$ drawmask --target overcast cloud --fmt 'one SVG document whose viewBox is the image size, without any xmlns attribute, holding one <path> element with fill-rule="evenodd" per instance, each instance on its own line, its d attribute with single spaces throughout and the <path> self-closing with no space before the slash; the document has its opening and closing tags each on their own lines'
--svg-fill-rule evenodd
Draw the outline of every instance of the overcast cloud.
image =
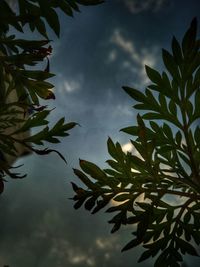
<svg viewBox="0 0 200 267">
<path fill-rule="evenodd" d="M 51 117 L 53 121 L 64 115 L 67 121 L 75 121 L 81 124 L 71 131 L 71 135 L 56 147 L 66 156 L 68 163 L 67 167 L 54 153 L 45 158 L 31 156 L 17 163 L 25 163 L 21 170 L 29 175 L 26 179 L 6 182 L 6 188 L 0 202 L 1 217 L 0 240 L 0 267 L 7 264 L 11 267 L 107 267 L 132 267 L 137 265 L 140 249 L 132 250 L 125 253 L 120 253 L 121 248 L 132 238 L 132 228 L 124 228 L 116 234 L 110 235 L 111 226 L 107 222 L 110 218 L 107 214 L 101 213 L 93 216 L 83 209 L 77 211 L 73 210 L 73 202 L 68 199 L 73 196 L 70 181 L 78 182 L 71 169 L 78 167 L 79 158 L 91 160 L 101 166 L 105 166 L 105 162 L 108 158 L 106 142 L 109 135 L 115 141 L 120 141 L 124 150 L 129 152 L 132 148 L 128 136 L 119 132 L 120 128 L 135 124 L 135 112 L 132 107 L 134 103 L 122 89 L 123 84 L 143 90 L 148 83 L 144 70 L 144 64 L 161 69 L 161 47 L 169 48 L 172 35 L 181 36 L 195 15 L 199 16 L 200 4 L 198 0 L 185 1 L 163 0 L 134 1 L 130 0 L 110 0 L 100 6 L 81 8 L 82 12 L 75 14 L 74 18 L 66 18 L 60 13 L 62 29 L 60 40 L 55 40 L 52 44 L 55 53 L 51 60 L 51 71 L 57 74 L 53 81 L 55 85 L 56 100 L 52 102 L 51 106 L 56 108 Z M 199 266 L 199 260 L 188 258 L 189 266 Z M 144 267 L 152 267 L 152 262 L 148 261 L 137 266 Z"/>
</svg>

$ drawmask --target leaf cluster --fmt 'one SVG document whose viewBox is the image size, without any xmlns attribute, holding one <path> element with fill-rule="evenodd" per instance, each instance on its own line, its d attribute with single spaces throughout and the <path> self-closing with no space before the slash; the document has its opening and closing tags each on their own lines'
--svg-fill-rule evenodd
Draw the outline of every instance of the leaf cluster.
<svg viewBox="0 0 200 267">
<path fill-rule="evenodd" d="M 197 22 L 194 18 L 181 43 L 173 36 L 171 53 L 163 49 L 162 58 L 167 71 L 160 73 L 146 65 L 146 72 L 151 82 L 144 92 L 128 87 L 123 88 L 135 102 L 134 108 L 140 111 L 137 116 L 137 125 L 124 128 L 122 131 L 132 136 L 131 142 L 133 146 L 133 152 L 123 152 L 120 143 L 115 143 L 109 138 L 107 143 L 108 151 L 112 159 L 107 160 L 109 168 L 103 170 L 93 163 L 81 159 L 80 164 L 81 170 L 75 169 L 75 174 L 85 186 L 85 188 L 78 187 L 74 182 L 72 185 L 75 192 L 74 200 L 76 209 L 83 206 L 93 214 L 108 205 L 106 212 L 115 214 L 109 222 L 113 226 L 111 233 L 116 232 L 123 225 L 129 226 L 133 225 L 133 239 L 121 251 L 128 250 L 137 246 L 143 246 L 145 250 L 139 259 L 139 263 L 151 257 L 157 257 L 153 266 L 178 267 L 183 259 L 183 255 L 188 254 L 199 257 L 196 248 L 200 243 L 200 215 L 199 211 L 200 205 L 200 130 L 198 124 L 200 117 L 199 103 L 200 99 L 200 43 L 197 37 Z"/>
<path fill-rule="evenodd" d="M 76 126 L 75 122 L 66 123 L 64 117 L 60 119 L 50 128 L 48 117 L 52 110 L 48 109 L 48 105 L 41 105 L 41 100 L 52 100 L 56 98 L 53 92 L 54 85 L 48 80 L 55 76 L 50 71 L 50 64 L 49 57 L 52 53 L 52 49 L 47 32 L 47 24 L 59 37 L 60 29 L 60 24 L 58 15 L 58 11 L 61 10 L 68 16 L 73 16 L 74 11 L 79 11 L 79 5 L 93 5 L 103 2 L 99 0 L 90 0 L 86 1 L 76 0 L 53 0 L 49 1 L 45 0 L 20 0 L 16 1 L 17 6 L 14 11 L 8 1 L 2 0 L 0 4 L 0 107 L 0 179 L 2 191 L 3 191 L 3 178 L 6 174 L 13 178 L 21 178 L 25 176 L 12 172 L 11 164 L 20 154 L 18 147 L 23 147 L 26 151 L 44 155 L 53 152 L 57 152 L 64 161 L 65 159 L 58 151 L 44 147 L 45 143 L 56 143 L 60 142 L 60 137 L 64 137 L 69 135 L 69 130 Z M 36 31 L 41 34 L 43 39 L 37 39 L 31 40 L 23 38 L 17 38 L 15 34 L 10 34 L 11 27 L 22 33 L 27 25 L 32 32 Z M 41 62 L 45 64 L 45 68 L 43 69 Z M 35 133 L 30 135 L 33 128 Z"/>
<path fill-rule="evenodd" d="M 47 28 L 47 24 L 54 32 L 58 37 L 60 33 L 60 23 L 58 13 L 58 9 L 68 16 L 73 16 L 74 12 L 80 12 L 79 5 L 96 5 L 101 3 L 105 1 L 99 0 L 39 0 L 17 0 L 17 12 L 12 9 L 7 1 L 3 0 L 0 3 L 0 15 L 1 19 L 0 24 L 0 33 L 8 31 L 10 26 L 14 27 L 17 31 L 23 32 L 24 25 L 28 25 L 31 31 L 35 31 L 36 30 L 42 35 L 46 38 L 48 37 Z"/>
</svg>

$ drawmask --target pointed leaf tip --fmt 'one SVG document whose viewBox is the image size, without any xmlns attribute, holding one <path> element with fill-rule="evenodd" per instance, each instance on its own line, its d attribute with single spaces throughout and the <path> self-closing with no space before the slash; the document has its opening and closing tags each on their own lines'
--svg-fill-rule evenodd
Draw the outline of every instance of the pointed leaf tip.
<svg viewBox="0 0 200 267">
<path fill-rule="evenodd" d="M 73 182 L 71 182 L 72 187 L 75 192 L 80 188 Z"/>
</svg>

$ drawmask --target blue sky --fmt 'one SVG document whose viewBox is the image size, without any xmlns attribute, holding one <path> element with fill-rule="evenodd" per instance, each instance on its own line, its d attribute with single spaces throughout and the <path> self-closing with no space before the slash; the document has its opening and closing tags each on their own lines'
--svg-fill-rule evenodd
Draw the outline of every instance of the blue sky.
<svg viewBox="0 0 200 267">
<path fill-rule="evenodd" d="M 67 198 L 74 196 L 69 181 L 77 181 L 72 172 L 72 168 L 77 167 L 79 158 L 91 160 L 101 166 L 105 166 L 105 162 L 108 158 L 106 147 L 106 142 L 109 135 L 114 141 L 119 140 L 124 149 L 130 148 L 126 145 L 129 140 L 127 136 L 118 131 L 122 128 L 134 124 L 136 112 L 132 109 L 133 102 L 120 87 L 127 85 L 143 90 L 148 83 L 144 70 L 144 64 L 162 70 L 161 49 L 170 47 L 171 39 L 173 35 L 181 38 L 194 16 L 198 16 L 200 8 L 200 2 L 196 0 L 185 1 L 165 0 L 108 0 L 104 4 L 93 7 L 81 8 L 81 13 L 76 13 L 74 18 L 67 18 L 60 12 L 61 26 L 61 36 L 59 40 L 52 34 L 53 44 L 53 54 L 51 58 L 51 71 L 57 75 L 54 79 L 56 99 L 51 105 L 56 108 L 50 120 L 54 121 L 64 115 L 67 121 L 76 121 L 81 125 L 71 131 L 71 135 L 56 147 L 66 156 L 68 162 L 67 166 L 55 155 L 40 158 L 33 155 L 18 162 L 25 165 L 20 169 L 28 174 L 27 178 L 19 181 L 11 181 L 7 183 L 5 192 L 1 198 L 0 206 L 1 214 L 0 266 L 8 264 L 12 267 L 84 267 L 88 266 L 103 267 L 126 267 L 137 266 L 137 259 L 140 249 L 132 250 L 122 254 L 120 250 L 131 238 L 131 228 L 123 228 L 118 234 L 110 235 L 111 227 L 107 224 L 108 216 L 102 213 L 93 216 L 83 210 L 74 211 L 72 202 Z M 199 260 L 186 259 L 189 266 L 199 266 Z M 152 266 L 151 260 L 138 266 L 147 267 Z"/>
</svg>

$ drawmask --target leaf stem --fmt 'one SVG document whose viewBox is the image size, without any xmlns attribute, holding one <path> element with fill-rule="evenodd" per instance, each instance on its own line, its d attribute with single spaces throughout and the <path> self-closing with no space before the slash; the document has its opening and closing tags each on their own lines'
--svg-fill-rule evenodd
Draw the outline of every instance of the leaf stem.
<svg viewBox="0 0 200 267">
<path fill-rule="evenodd" d="M 144 188 L 143 188 L 139 187 L 141 188 L 136 188 L 133 190 L 129 188 L 127 188 L 123 189 L 123 192 L 119 189 L 115 191 L 116 194 L 125 192 L 132 193 L 158 193 L 156 194 L 161 195 L 168 194 L 173 195 L 190 198 L 191 201 L 198 200 L 200 200 L 200 195 L 197 194 L 178 191 L 167 189 L 162 189 L 154 188 L 156 189 L 150 188 L 152 189 Z"/>
<path fill-rule="evenodd" d="M 199 186 L 200 184 L 199 178 L 199 174 L 197 169 L 193 155 L 193 151 L 191 143 L 189 136 L 188 129 L 189 131 L 189 124 L 187 120 L 187 114 L 186 105 L 185 88 L 185 84 L 182 88 L 181 93 L 181 104 L 182 102 L 181 109 L 181 113 L 183 122 L 183 126 L 182 131 L 183 131 L 186 143 L 187 153 L 191 163 L 191 177 L 192 177 L 194 182 Z"/>
</svg>

